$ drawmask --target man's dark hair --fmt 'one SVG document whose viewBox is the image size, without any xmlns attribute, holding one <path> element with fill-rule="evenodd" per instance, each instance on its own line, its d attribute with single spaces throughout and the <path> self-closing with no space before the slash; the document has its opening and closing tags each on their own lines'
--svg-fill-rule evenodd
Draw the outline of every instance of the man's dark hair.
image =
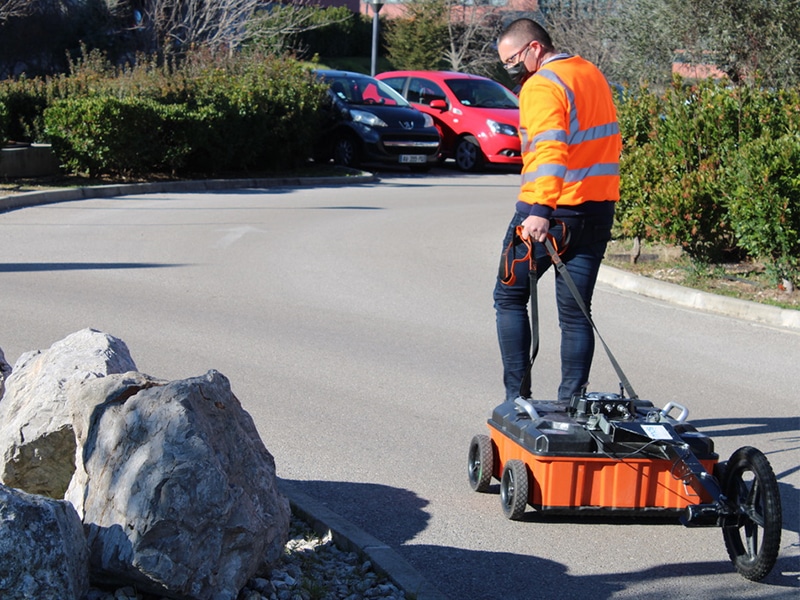
<svg viewBox="0 0 800 600">
<path fill-rule="evenodd" d="M 552 40 L 548 32 L 540 25 L 531 19 L 527 18 L 521 18 L 512 22 L 499 36 L 498 41 L 508 38 L 513 38 L 521 43 L 529 42 L 534 40 L 540 43 L 546 52 L 554 52 Z"/>
</svg>

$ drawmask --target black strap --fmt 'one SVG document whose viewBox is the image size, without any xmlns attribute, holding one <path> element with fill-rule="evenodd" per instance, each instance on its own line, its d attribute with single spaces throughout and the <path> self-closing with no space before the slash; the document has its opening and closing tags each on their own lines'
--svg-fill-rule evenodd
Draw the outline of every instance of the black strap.
<svg viewBox="0 0 800 600">
<path fill-rule="evenodd" d="M 565 265 L 554 247 L 549 237 L 544 242 L 547 251 L 553 263 L 564 278 L 574 298 L 600 340 L 615 371 L 620 380 L 622 386 L 628 394 L 631 399 L 637 399 L 638 397 L 614 356 L 598 330 L 589 313 L 571 276 L 567 270 Z M 538 333 L 537 335 L 537 346 L 538 344 Z"/>
<path fill-rule="evenodd" d="M 539 342 L 538 311 L 538 296 L 537 291 L 538 275 L 536 266 L 536 262 L 531 251 L 531 256 L 529 276 L 530 294 L 530 304 L 531 338 L 532 349 L 529 367 L 526 371 L 520 385 L 520 397 L 525 397 L 524 391 L 531 388 L 532 368 L 539 350 L 540 340 Z"/>
</svg>

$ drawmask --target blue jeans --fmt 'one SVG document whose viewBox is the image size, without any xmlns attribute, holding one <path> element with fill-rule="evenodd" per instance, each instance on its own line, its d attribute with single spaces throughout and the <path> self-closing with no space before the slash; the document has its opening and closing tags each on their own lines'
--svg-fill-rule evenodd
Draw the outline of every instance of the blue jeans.
<svg viewBox="0 0 800 600">
<path fill-rule="evenodd" d="M 528 310 L 530 295 L 529 262 L 522 259 L 528 250 L 522 243 L 513 248 L 514 258 L 521 259 L 514 266 L 516 281 L 511 285 L 502 284 L 499 275 L 494 291 L 497 332 L 504 372 L 503 377 L 507 400 L 512 400 L 520 396 L 531 397 L 531 385 L 526 385 L 522 390 L 522 383 L 531 365 L 531 323 Z M 595 345 L 593 329 L 568 287 L 562 275 L 556 269 L 555 274 L 556 299 L 561 337 L 561 383 L 558 390 L 558 401 L 568 401 L 587 384 Z M 591 311 L 591 300 L 599 269 L 610 234 L 614 211 L 610 215 L 592 216 L 587 220 L 581 217 L 567 217 L 562 219 L 569 227 L 571 235 L 567 250 L 561 257 L 587 308 Z M 534 251 L 537 277 L 541 277 L 552 264 L 542 243 L 534 243 Z M 507 248 L 513 239 L 516 227 L 527 217 L 517 212 L 512 220 L 504 238 L 503 249 Z M 560 227 L 550 230 L 559 238 Z"/>
</svg>

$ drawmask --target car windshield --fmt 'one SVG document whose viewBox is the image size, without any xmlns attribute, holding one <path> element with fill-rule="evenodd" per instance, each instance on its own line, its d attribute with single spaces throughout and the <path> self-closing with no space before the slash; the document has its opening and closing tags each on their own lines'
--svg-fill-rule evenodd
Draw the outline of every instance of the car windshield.
<svg viewBox="0 0 800 600">
<path fill-rule="evenodd" d="M 372 105 L 377 104 L 408 107 L 408 103 L 403 97 L 383 82 L 367 76 L 349 75 L 337 75 L 321 74 L 324 81 L 330 84 L 331 92 L 348 105 Z"/>
<path fill-rule="evenodd" d="M 466 106 L 486 108 L 519 108 L 518 98 L 508 89 L 496 82 L 486 79 L 464 79 L 460 78 L 446 80 L 447 84 L 460 102 Z"/>
</svg>

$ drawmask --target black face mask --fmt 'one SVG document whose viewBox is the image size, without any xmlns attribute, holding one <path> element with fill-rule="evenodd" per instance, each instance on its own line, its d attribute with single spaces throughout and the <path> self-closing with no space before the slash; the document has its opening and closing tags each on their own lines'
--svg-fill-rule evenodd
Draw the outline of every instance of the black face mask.
<svg viewBox="0 0 800 600">
<path fill-rule="evenodd" d="M 507 69 L 506 71 L 513 81 L 519 85 L 522 85 L 530 76 L 532 74 L 527 68 L 523 59 Z"/>
</svg>

